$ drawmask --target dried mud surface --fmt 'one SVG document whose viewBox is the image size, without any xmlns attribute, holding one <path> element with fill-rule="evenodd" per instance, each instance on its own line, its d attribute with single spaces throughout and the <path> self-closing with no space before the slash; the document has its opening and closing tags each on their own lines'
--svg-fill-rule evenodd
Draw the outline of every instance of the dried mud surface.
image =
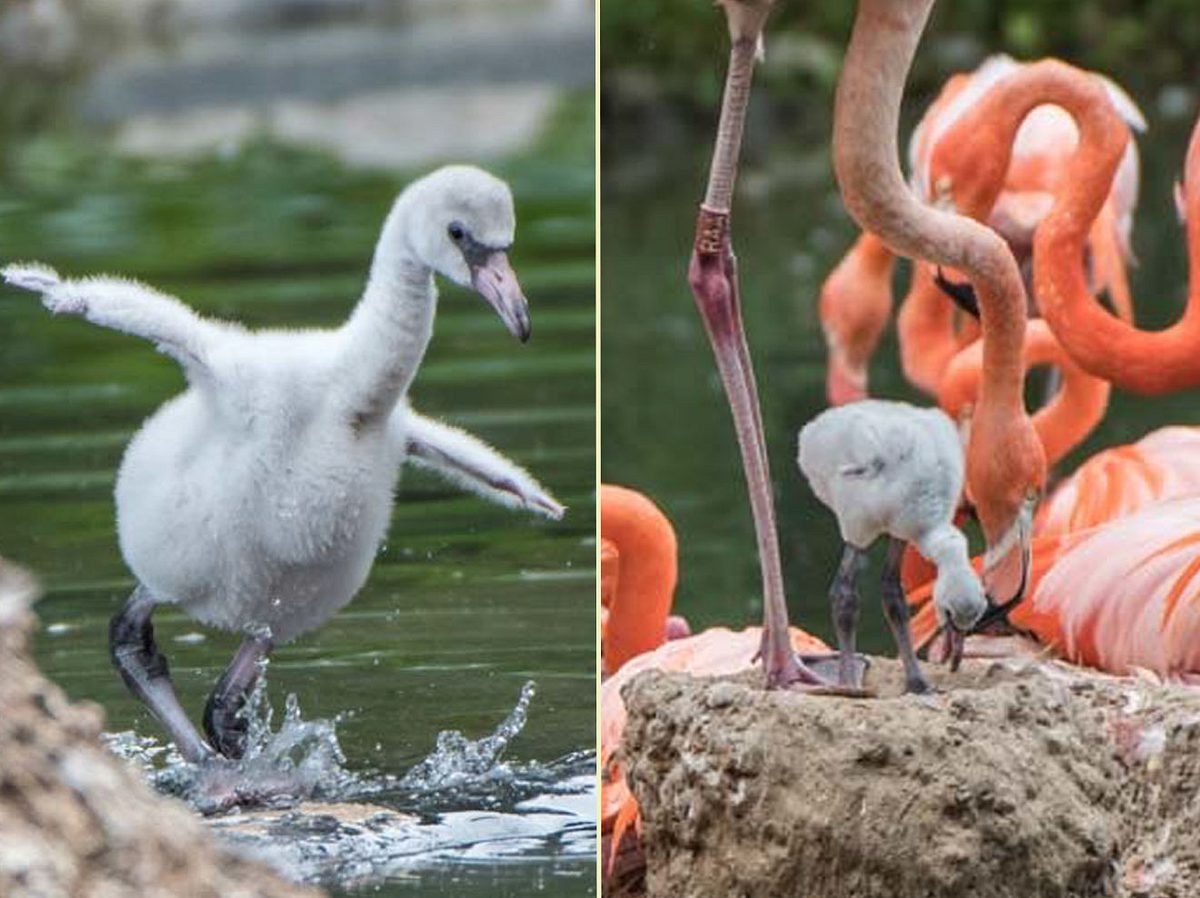
<svg viewBox="0 0 1200 898">
<path fill-rule="evenodd" d="M 262 865 L 235 856 L 217 846 L 204 825 L 181 804 L 156 795 L 101 745 L 102 713 L 95 705 L 70 703 L 62 691 L 42 676 L 27 653 L 35 622 L 28 608 L 37 591 L 29 577 L 0 560 L 0 895 L 10 898 L 134 898 L 180 896 L 193 898 L 315 898 L 323 893 L 288 883 Z"/>
<path fill-rule="evenodd" d="M 1110 677 L 1047 661 L 967 662 L 957 675 L 931 669 L 937 696 L 903 696 L 899 666 L 889 659 L 874 659 L 867 683 L 879 697 L 855 699 L 762 691 L 757 673 L 708 680 L 650 671 L 633 680 L 623 692 L 629 715 L 622 746 L 627 775 L 642 810 L 647 867 L 644 888 L 650 896 L 789 898 L 1031 898 L 1111 896 L 1178 898 L 1200 895 L 1200 692 L 1143 680 Z"/>
</svg>

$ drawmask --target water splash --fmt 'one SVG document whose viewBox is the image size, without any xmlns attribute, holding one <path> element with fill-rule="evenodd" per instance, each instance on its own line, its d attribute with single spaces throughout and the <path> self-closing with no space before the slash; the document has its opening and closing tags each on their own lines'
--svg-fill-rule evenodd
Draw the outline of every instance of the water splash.
<svg viewBox="0 0 1200 898">
<path fill-rule="evenodd" d="M 216 814 L 244 806 L 287 807 L 304 800 L 335 800 L 371 789 L 370 785 L 345 767 L 346 759 L 338 741 L 336 727 L 339 720 L 305 720 L 295 693 L 286 697 L 282 723 L 277 730 L 272 728 L 274 710 L 268 698 L 264 663 L 262 673 L 242 712 L 248 724 L 246 753 L 240 761 L 217 759 L 198 764 L 185 761 L 172 744 L 165 747 L 152 738 L 125 732 L 105 736 L 109 749 L 136 765 L 158 791 L 181 798 L 201 814 Z"/>
<path fill-rule="evenodd" d="M 535 684 L 528 680 L 522 688 L 516 705 L 491 735 L 473 741 L 457 730 L 443 731 L 438 734 L 433 752 L 415 765 L 397 783 L 399 789 L 412 793 L 450 791 L 477 784 L 481 779 L 494 780 L 509 776 L 513 769 L 501 763 L 501 758 L 511 741 L 525 726 L 529 706 L 536 692 Z"/>
<path fill-rule="evenodd" d="M 210 814 L 213 828 L 235 849 L 268 862 L 293 879 L 328 885 L 372 882 L 417 870 L 438 870 L 448 864 L 525 862 L 535 858 L 550 865 L 577 864 L 595 855 L 595 752 L 583 750 L 548 763 L 504 761 L 504 754 L 525 725 L 536 690 L 533 682 L 524 683 L 514 707 L 494 731 L 474 741 L 459 731 L 439 732 L 432 752 L 402 775 L 351 771 L 337 739 L 338 719 L 305 721 L 295 695 L 287 695 L 280 724 L 276 730 L 264 671 L 244 710 L 248 725 L 246 758 L 238 762 L 218 761 L 197 765 L 186 762 L 170 745 L 126 731 L 106 737 L 110 749 L 137 767 L 158 790 L 179 796 L 202 813 Z"/>
</svg>

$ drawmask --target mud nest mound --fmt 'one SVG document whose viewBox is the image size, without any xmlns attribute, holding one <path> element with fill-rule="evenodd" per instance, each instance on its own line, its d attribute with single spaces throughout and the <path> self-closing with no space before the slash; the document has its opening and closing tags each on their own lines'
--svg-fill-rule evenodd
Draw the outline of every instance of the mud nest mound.
<svg viewBox="0 0 1200 898">
<path fill-rule="evenodd" d="M 264 866 L 235 856 L 217 846 L 204 824 L 179 803 L 156 795 L 99 741 L 104 717 L 95 705 L 70 703 L 61 690 L 42 677 L 29 655 L 29 640 L 36 624 L 28 608 L 37 593 L 31 578 L 0 560 L 0 894 L 6 898 L 53 898 L 57 896 L 119 898 L 184 896 L 198 898 L 314 898 L 322 893 L 286 882 Z"/>
<path fill-rule="evenodd" d="M 1052 662 L 968 662 L 956 676 L 936 670 L 931 677 L 940 694 L 927 697 L 904 696 L 898 664 L 875 658 L 867 683 L 880 697 L 865 700 L 762 691 L 758 673 L 710 680 L 650 671 L 632 681 L 623 692 L 629 715 L 622 746 L 628 779 L 642 809 L 646 860 L 645 891 L 652 896 L 788 898 L 1030 898 L 1112 896 L 1183 898 L 1200 893 L 1200 691 L 1093 673 Z"/>
</svg>

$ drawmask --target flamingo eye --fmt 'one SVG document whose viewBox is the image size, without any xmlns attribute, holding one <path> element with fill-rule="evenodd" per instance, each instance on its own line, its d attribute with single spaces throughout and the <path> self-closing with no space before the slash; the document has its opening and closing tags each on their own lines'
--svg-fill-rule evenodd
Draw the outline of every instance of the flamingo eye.
<svg viewBox="0 0 1200 898">
<path fill-rule="evenodd" d="M 454 222 L 449 225 L 448 229 L 448 233 L 451 239 L 456 243 L 462 241 L 465 235 L 465 229 L 460 223 Z"/>
</svg>

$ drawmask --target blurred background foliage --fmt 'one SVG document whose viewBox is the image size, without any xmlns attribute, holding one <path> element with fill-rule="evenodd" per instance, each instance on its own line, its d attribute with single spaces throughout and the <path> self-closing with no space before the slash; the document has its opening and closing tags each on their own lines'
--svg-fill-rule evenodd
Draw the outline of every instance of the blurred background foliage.
<svg viewBox="0 0 1200 898">
<path fill-rule="evenodd" d="M 1003 51 L 1024 59 L 1055 55 L 1110 75 L 1139 95 L 1146 88 L 1194 77 L 1200 52 L 1200 9 L 1194 0 L 1008 0 L 960 0 L 936 5 L 910 83 L 915 94 L 935 90 L 950 70 L 972 67 L 989 53 Z M 603 0 L 601 19 L 602 96 L 608 111 L 649 98 L 678 100 L 686 104 L 711 105 L 718 96 L 728 48 L 722 12 L 702 0 Z M 851 0 L 781 0 L 768 26 L 767 59 L 759 76 L 763 84 L 795 89 L 799 94 L 832 91 L 856 6 Z"/>
</svg>

